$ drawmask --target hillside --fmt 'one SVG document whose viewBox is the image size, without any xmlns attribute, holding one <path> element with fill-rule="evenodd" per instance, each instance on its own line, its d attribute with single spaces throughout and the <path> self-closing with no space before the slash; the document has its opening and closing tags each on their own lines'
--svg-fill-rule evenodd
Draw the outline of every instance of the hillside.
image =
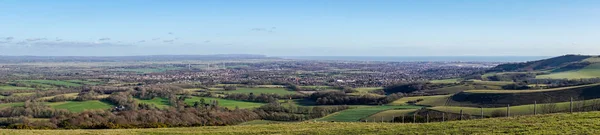
<svg viewBox="0 0 600 135">
<path fill-rule="evenodd" d="M 0 132 L 4 134 L 34 135 L 77 134 L 101 134 L 105 135 L 118 134 L 220 134 L 224 135 L 235 134 L 594 134 L 600 132 L 600 127 L 597 123 L 600 119 L 600 112 L 588 112 L 586 113 L 564 114 L 558 114 L 516 117 L 508 118 L 497 118 L 474 120 L 456 121 L 436 123 L 412 124 L 379 123 L 337 122 L 316 122 L 294 123 L 270 124 L 248 125 L 213 127 L 166 128 L 152 129 L 127 129 L 105 130 L 14 130 L 0 129 Z"/>
<path fill-rule="evenodd" d="M 573 64 L 582 63 L 587 62 L 583 60 L 590 58 L 595 56 L 577 55 L 565 55 L 563 56 L 562 56 L 546 59 L 535 61 L 526 62 L 520 63 L 516 63 L 502 64 L 495 67 L 487 71 L 488 72 L 527 72 L 534 71 L 551 70 L 563 68 Z"/>
<path fill-rule="evenodd" d="M 532 104 L 536 101 L 540 103 L 564 102 L 568 101 L 572 98 L 577 99 L 591 99 L 600 98 L 600 85 L 596 84 L 591 84 L 593 85 L 577 86 L 560 88 L 539 90 L 474 90 L 466 91 L 456 94 L 451 97 L 452 100 L 457 102 L 466 103 L 461 106 L 494 107 L 500 107 L 505 106 L 509 104 L 513 106 L 517 105 L 521 105 Z"/>
<path fill-rule="evenodd" d="M 508 80 L 517 78 L 521 78 L 556 79 L 568 79 L 591 78 L 595 78 L 600 77 L 600 56 L 574 55 L 565 55 L 562 56 L 546 59 L 535 61 L 526 62 L 520 63 L 512 63 L 502 64 L 495 67 L 486 71 L 486 74 L 482 75 L 482 79 L 487 80 Z"/>
</svg>

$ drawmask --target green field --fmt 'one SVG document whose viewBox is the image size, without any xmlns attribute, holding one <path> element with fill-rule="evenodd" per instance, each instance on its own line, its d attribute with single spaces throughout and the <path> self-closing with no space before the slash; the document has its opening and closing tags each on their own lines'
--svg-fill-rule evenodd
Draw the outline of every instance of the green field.
<svg viewBox="0 0 600 135">
<path fill-rule="evenodd" d="M 232 100 L 217 98 L 209 97 L 200 97 L 192 96 L 191 98 L 187 98 L 184 102 L 189 105 L 193 105 L 197 100 L 199 102 L 201 98 L 202 98 L 206 101 L 204 102 L 208 104 L 212 103 L 212 100 L 216 100 L 219 102 L 219 106 L 226 107 L 230 109 L 234 109 L 237 107 L 236 106 L 242 109 L 247 108 L 255 108 L 264 105 L 264 103 L 259 103 L 240 101 Z M 142 103 L 151 104 L 156 106 L 160 108 L 165 108 L 169 106 L 170 106 L 169 101 L 168 99 L 162 98 L 155 98 L 151 100 L 147 100 L 135 99 L 139 102 L 137 103 Z"/>
<path fill-rule="evenodd" d="M 53 108 L 60 109 L 64 109 L 68 110 L 72 112 L 81 112 L 85 110 L 86 110 L 107 109 L 112 107 L 112 105 L 96 100 L 92 100 L 88 101 L 80 101 L 82 102 L 76 101 L 70 101 L 62 102 L 48 103 L 47 105 L 51 106 Z"/>
<path fill-rule="evenodd" d="M 476 89 L 476 86 L 468 84 L 463 84 L 465 85 L 461 85 L 446 87 L 440 88 L 432 90 L 426 90 L 427 92 L 441 94 L 452 94 L 461 92 L 467 90 L 471 90 Z"/>
<path fill-rule="evenodd" d="M 17 102 L 13 103 L 0 103 L 0 108 L 4 108 L 16 106 L 23 106 L 24 104 L 24 102 Z"/>
<path fill-rule="evenodd" d="M 10 86 L 6 85 L 8 86 L 0 86 L 0 91 L 5 90 L 34 90 L 34 88 L 24 87 Z"/>
<path fill-rule="evenodd" d="M 283 88 L 237 88 L 236 90 L 230 91 L 219 91 L 217 92 L 232 93 L 251 94 L 249 93 L 258 94 L 262 94 L 260 93 L 269 94 L 277 94 L 282 95 L 295 94 L 299 94 L 296 92 L 287 90 Z"/>
<path fill-rule="evenodd" d="M 199 100 L 202 98 L 204 99 L 206 103 L 211 103 L 212 100 L 214 100 L 218 101 L 219 105 L 219 106 L 226 107 L 230 109 L 235 109 L 236 107 L 236 106 L 242 109 L 247 108 L 256 108 L 261 106 L 265 104 L 264 103 L 260 103 L 250 102 L 240 101 L 224 99 L 207 97 L 196 97 L 194 96 L 191 98 L 189 98 L 185 100 L 185 103 L 192 105 L 197 101 L 201 101 Z"/>
<path fill-rule="evenodd" d="M 437 95 L 435 96 L 423 96 L 409 97 L 405 97 L 397 100 L 389 104 L 390 105 L 408 105 L 407 102 L 411 101 L 415 101 L 419 99 L 423 99 L 424 100 L 416 103 L 417 105 L 432 106 L 444 106 L 451 95 Z"/>
<path fill-rule="evenodd" d="M 74 83 L 78 84 L 87 85 L 98 85 L 103 83 L 100 82 L 91 81 L 77 80 L 67 80 L 66 82 Z"/>
<path fill-rule="evenodd" d="M 314 134 L 348 135 L 361 134 L 395 135 L 400 134 L 528 134 L 526 135 L 535 134 L 543 135 L 552 134 L 596 134 L 600 132 L 600 125 L 598 124 L 600 112 L 589 112 L 587 113 L 563 114 L 558 114 L 503 118 L 498 118 L 458 121 L 427 123 L 372 123 L 350 122 L 313 122 L 270 124 L 227 126 L 221 126 L 173 128 L 131 129 L 91 130 L 20 130 L 0 129 L 0 133 L 7 134 L 30 135 L 53 135 L 76 134 L 101 135 L 144 134 L 158 135 L 161 134 L 204 134 L 219 135 L 242 134 Z"/>
<path fill-rule="evenodd" d="M 481 111 L 481 108 L 470 107 L 448 106 L 438 106 L 434 107 L 428 108 L 429 109 L 445 112 L 455 113 L 458 114 L 462 109 L 464 114 L 476 115 L 480 115 Z M 510 109 L 511 115 L 529 115 L 533 114 L 534 108 L 533 103 L 528 105 L 511 106 Z M 595 104 L 600 104 L 600 99 L 592 99 L 590 100 L 578 101 L 574 101 L 574 108 L 584 106 L 589 106 Z M 555 107 L 555 111 L 564 111 L 569 110 L 570 102 L 560 102 L 558 103 L 554 103 Z M 484 115 L 491 116 L 492 112 L 498 110 L 505 112 L 507 107 L 498 107 L 496 108 L 483 108 Z M 549 104 L 536 104 L 538 114 L 542 113 L 546 110 L 544 106 Z"/>
<path fill-rule="evenodd" d="M 459 79 L 445 79 L 441 80 L 432 80 L 428 82 L 435 83 L 458 83 L 459 81 Z"/>
<path fill-rule="evenodd" d="M 362 106 L 356 108 L 350 109 L 335 113 L 325 117 L 319 119 L 316 121 L 326 121 L 347 122 L 352 122 L 359 121 L 364 118 L 368 117 L 372 115 L 386 110 L 397 109 L 408 109 L 423 108 L 419 106 Z"/>
<path fill-rule="evenodd" d="M 70 87 L 78 87 L 83 85 L 81 84 L 66 81 L 54 80 L 18 80 L 15 82 L 23 83 L 29 85 L 34 85 L 32 84 L 39 85 L 45 87 L 59 86 Z"/>
<path fill-rule="evenodd" d="M 386 122 L 390 122 L 392 121 L 394 117 L 399 117 L 411 115 L 413 113 L 419 109 L 401 109 L 399 110 L 389 110 L 377 113 L 366 118 L 369 122 L 379 122 L 383 121 Z"/>
<path fill-rule="evenodd" d="M 600 84 L 591 84 L 587 85 L 584 85 L 567 87 L 555 88 L 550 89 L 534 90 L 471 90 L 465 91 L 463 92 L 472 93 L 527 93 L 544 92 L 552 91 L 567 90 L 577 88 L 593 86 L 600 85 Z"/>
<path fill-rule="evenodd" d="M 360 93 L 368 93 L 372 91 L 377 90 L 383 89 L 383 87 L 358 87 L 360 88 L 356 88 L 354 89 Z"/>
<path fill-rule="evenodd" d="M 39 98 L 37 99 L 39 100 L 46 101 L 51 99 L 57 96 L 61 96 L 60 95 L 64 96 L 68 98 L 73 98 L 73 99 L 77 97 L 79 93 L 66 93 L 68 94 L 63 94 L 52 96 L 45 97 Z"/>
<path fill-rule="evenodd" d="M 263 120 L 252 120 L 254 121 L 250 121 L 239 124 L 242 125 L 256 125 L 271 124 L 287 123 L 291 123 L 292 122 L 279 121 Z"/>
<path fill-rule="evenodd" d="M 542 75 L 536 76 L 536 78 L 541 79 L 570 79 L 589 78 L 595 78 L 600 77 L 600 63 L 596 63 L 587 66 L 579 70 L 562 72 L 553 73 L 545 75 Z"/>
<path fill-rule="evenodd" d="M 164 108 L 171 105 L 169 105 L 169 100 L 164 98 L 154 98 L 150 100 L 144 100 L 135 98 L 137 99 L 135 100 L 139 103 L 143 103 L 147 104 L 154 105 L 159 108 Z"/>
</svg>

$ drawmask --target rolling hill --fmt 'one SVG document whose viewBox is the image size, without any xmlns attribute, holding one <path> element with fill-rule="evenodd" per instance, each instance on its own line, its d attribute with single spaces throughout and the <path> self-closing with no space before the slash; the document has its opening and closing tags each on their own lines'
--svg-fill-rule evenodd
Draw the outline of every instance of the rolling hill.
<svg viewBox="0 0 600 135">
<path fill-rule="evenodd" d="M 534 76 L 539 79 L 568 79 L 591 78 L 595 78 L 600 77 L 600 56 L 578 55 L 565 55 L 562 56 L 546 59 L 535 61 L 526 62 L 520 63 L 512 63 L 502 64 L 495 67 L 486 71 L 486 75 L 482 76 L 485 79 L 492 77 L 496 75 L 518 75 L 529 74 L 529 76 Z"/>
<path fill-rule="evenodd" d="M 132 129 L 87 130 L 20 130 L 0 129 L 0 133 L 7 134 L 32 135 L 79 134 L 87 134 L 91 135 L 100 134 L 106 135 L 119 134 L 220 134 L 391 134 L 485 134 L 595 134 L 600 132 L 600 127 L 597 123 L 600 119 L 600 112 L 585 112 L 587 113 L 563 114 L 556 114 L 502 118 L 498 118 L 428 123 L 422 123 L 416 124 L 412 123 L 400 124 L 402 123 L 346 122 L 312 122 L 269 124 L 226 126 L 222 126 L 170 128 Z"/>
<path fill-rule="evenodd" d="M 538 90 L 471 90 L 458 93 L 449 98 L 453 101 L 462 103 L 461 106 L 490 107 L 501 107 L 510 104 L 511 106 L 520 105 L 533 104 L 534 102 L 543 103 L 563 102 L 570 101 L 571 98 L 578 99 L 591 99 L 600 98 L 600 84 L 592 84 L 590 85 L 576 86 L 559 88 Z"/>
</svg>

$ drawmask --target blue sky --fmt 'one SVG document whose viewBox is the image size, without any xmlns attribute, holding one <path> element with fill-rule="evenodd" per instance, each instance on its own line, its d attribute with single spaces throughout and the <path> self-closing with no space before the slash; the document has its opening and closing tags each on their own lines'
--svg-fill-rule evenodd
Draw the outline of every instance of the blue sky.
<svg viewBox="0 0 600 135">
<path fill-rule="evenodd" d="M 216 1 L 202 0 L 187 1 L 105 0 L 90 1 L 86 0 L 0 0 L 0 55 L 91 55 L 98 56 L 180 54 L 263 54 L 273 56 L 505 56 L 547 56 L 569 54 L 598 54 L 600 47 L 600 0 L 580 0 L 576 1 L 560 0 L 467 0 L 449 1 L 398 0 L 356 1 L 352 0 L 328 1 L 316 0 L 288 1 L 274 0 L 232 1 L 220 0 Z"/>
</svg>

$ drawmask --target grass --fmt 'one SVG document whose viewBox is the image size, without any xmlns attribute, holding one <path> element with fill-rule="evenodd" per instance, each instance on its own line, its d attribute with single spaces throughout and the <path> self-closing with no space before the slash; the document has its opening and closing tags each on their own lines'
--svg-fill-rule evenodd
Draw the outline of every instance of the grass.
<svg viewBox="0 0 600 135">
<path fill-rule="evenodd" d="M 600 77 L 600 63 L 596 63 L 587 66 L 579 70 L 562 72 L 555 73 L 544 75 L 536 76 L 536 78 L 541 79 L 571 79 L 590 78 L 595 78 Z"/>
<path fill-rule="evenodd" d="M 376 122 L 382 122 L 380 121 L 391 122 L 395 116 L 396 117 L 397 117 L 410 115 L 419 109 L 401 109 L 399 110 L 389 110 L 377 113 L 366 118 L 365 119 L 371 122 L 371 121 Z"/>
<path fill-rule="evenodd" d="M 430 83 L 458 83 L 459 81 L 459 79 L 445 79 L 441 80 L 431 80 Z"/>
<path fill-rule="evenodd" d="M 48 85 L 53 86 L 58 86 L 73 87 L 77 87 L 82 86 L 82 84 L 74 83 L 66 81 L 54 80 L 17 80 L 17 82 L 24 83 L 30 85 L 34 84 L 43 86 L 48 87 Z"/>
<path fill-rule="evenodd" d="M 92 100 L 88 101 L 70 101 L 62 102 L 48 103 L 47 105 L 51 106 L 53 108 L 60 109 L 64 109 L 68 110 L 72 112 L 81 112 L 85 110 L 86 110 L 107 109 L 112 107 L 112 105 L 96 100 Z"/>
<path fill-rule="evenodd" d="M 293 94 L 297 94 L 297 92 L 287 90 L 283 88 L 237 88 L 236 90 L 230 91 L 220 91 L 218 92 L 230 93 L 234 93 L 251 94 L 249 93 L 258 94 L 262 94 L 260 93 L 269 94 L 275 94 L 284 95 Z"/>
<path fill-rule="evenodd" d="M 472 80 L 471 82 L 472 84 L 483 85 L 498 86 L 502 86 L 510 84 L 514 84 L 514 82 L 506 81 L 488 81 L 476 80 Z"/>
<path fill-rule="evenodd" d="M 213 99 L 219 102 L 219 106 L 226 107 L 230 109 L 234 109 L 237 107 L 236 106 L 242 109 L 249 108 L 255 108 L 264 105 L 264 103 L 259 103 L 240 101 L 232 100 L 216 98 L 208 97 L 201 97 L 192 96 L 191 98 L 187 98 L 184 102 L 189 105 L 193 105 L 194 103 L 198 101 L 199 102 L 201 98 L 205 99 L 205 103 L 212 103 Z M 156 106 L 160 108 L 165 108 L 169 106 L 170 106 L 169 101 L 168 99 L 164 98 L 155 98 L 151 100 L 147 100 L 135 99 L 139 102 L 137 103 L 142 103 L 151 104 Z"/>
<path fill-rule="evenodd" d="M 279 121 L 263 120 L 252 120 L 254 121 L 250 121 L 239 124 L 242 125 L 255 125 L 270 124 L 286 123 L 290 123 L 291 122 Z"/>
<path fill-rule="evenodd" d="M 419 106 L 366 106 L 364 107 L 359 107 L 338 112 L 328 116 L 322 118 L 317 120 L 318 121 L 326 121 L 347 122 L 352 122 L 359 121 L 364 118 L 366 118 L 374 114 L 384 111 L 394 109 L 409 109 L 422 108 Z"/>
<path fill-rule="evenodd" d="M 159 108 L 167 108 L 165 107 L 169 106 L 169 100 L 164 98 L 154 98 L 150 100 L 144 100 L 135 98 L 137 99 L 135 100 L 139 103 L 143 103 L 147 104 L 154 105 Z"/>
<path fill-rule="evenodd" d="M 600 57 L 598 56 L 594 57 L 593 57 L 583 60 L 584 61 L 592 63 L 600 63 Z"/>
<path fill-rule="evenodd" d="M 63 95 L 68 98 L 75 98 L 77 97 L 79 93 L 69 93 L 65 94 L 59 94 L 62 95 Z M 46 97 L 38 98 L 38 100 L 43 100 L 43 101 L 52 99 L 53 98 L 57 96 L 60 96 L 58 95 L 54 95 L 56 96 L 50 96 Z"/>
<path fill-rule="evenodd" d="M 100 82 L 90 81 L 78 80 L 68 80 L 65 82 L 75 83 L 85 85 L 98 85 L 103 83 Z"/>
<path fill-rule="evenodd" d="M 23 106 L 24 104 L 24 102 L 17 102 L 13 103 L 0 103 L 0 108 L 4 108 L 16 106 Z"/>
<path fill-rule="evenodd" d="M 206 103 L 211 103 L 212 100 L 214 100 L 218 101 L 219 104 L 217 105 L 224 107 L 226 107 L 230 109 L 235 109 L 237 105 L 240 109 L 251 108 L 256 108 L 261 106 L 265 104 L 264 103 L 260 103 L 250 102 L 240 101 L 224 99 L 208 97 L 198 97 L 193 96 L 192 98 L 189 98 L 185 100 L 185 104 L 186 103 L 190 105 L 193 105 L 196 101 L 200 101 L 201 98 L 203 98 L 204 99 Z"/>
<path fill-rule="evenodd" d="M 600 85 L 600 84 L 591 84 L 587 85 L 584 85 L 567 87 L 555 88 L 550 89 L 534 90 L 471 90 L 465 91 L 463 92 L 474 93 L 530 93 L 541 92 L 556 91 L 563 90 L 567 90 L 575 88 L 587 87 L 592 86 Z"/>
<path fill-rule="evenodd" d="M 481 113 L 481 108 L 470 107 L 448 106 L 438 106 L 429 108 L 430 109 L 445 112 L 456 113 L 456 114 L 460 113 L 460 109 L 461 111 L 462 109 L 464 114 L 476 115 L 480 115 Z M 534 107 L 533 103 L 528 105 L 511 106 L 510 109 L 511 115 L 529 115 L 533 114 Z M 591 105 L 600 103 L 600 99 L 589 99 L 591 100 L 575 101 L 573 103 L 574 108 L 578 106 L 580 107 L 583 106 L 589 106 Z M 571 102 L 561 102 L 557 103 L 552 103 L 552 104 L 556 105 L 555 111 L 565 111 L 569 109 L 570 103 Z M 491 115 L 493 111 L 500 110 L 504 112 L 506 111 L 506 107 L 498 107 L 496 108 L 483 108 L 484 114 L 484 115 L 489 116 Z M 542 107 L 549 104 L 537 104 L 536 109 L 537 107 L 538 113 L 544 113 L 544 107 Z"/>
<path fill-rule="evenodd" d="M 377 90 L 383 89 L 383 87 L 358 87 L 360 88 L 356 88 L 354 89 L 360 93 L 368 93 L 372 91 Z"/>
<path fill-rule="evenodd" d="M 462 92 L 462 91 L 475 89 L 475 87 L 474 85 L 464 84 L 465 85 L 461 85 L 446 87 L 440 88 L 432 90 L 428 90 L 426 91 L 432 93 L 445 94 L 452 94 Z"/>
<path fill-rule="evenodd" d="M 481 119 L 473 120 L 427 123 L 370 123 L 348 122 L 313 122 L 270 124 L 227 126 L 192 127 L 174 128 L 132 129 L 89 130 L 22 130 L 0 129 L 0 133 L 7 134 L 32 135 L 81 134 L 88 134 L 92 135 L 101 134 L 105 135 L 122 134 L 147 134 L 151 135 L 168 134 L 202 134 L 221 135 L 244 134 L 317 134 L 325 135 L 354 134 L 372 134 L 385 135 L 408 134 L 529 134 L 535 135 L 560 134 L 597 134 L 600 130 L 600 125 L 598 124 L 600 112 L 588 112 L 586 113 L 564 114 L 558 114 L 502 118 Z"/>
<path fill-rule="evenodd" d="M 5 90 L 34 90 L 34 88 L 24 87 L 20 87 L 7 85 L 5 86 L 0 86 L 0 91 Z"/>
<path fill-rule="evenodd" d="M 416 103 L 417 105 L 432 106 L 443 106 L 447 103 L 446 102 L 451 95 L 436 95 L 434 96 L 423 96 L 409 97 L 405 97 L 397 100 L 389 104 L 390 105 L 408 105 L 407 102 L 411 101 L 415 101 L 419 99 L 423 99 L 424 100 Z"/>
</svg>

